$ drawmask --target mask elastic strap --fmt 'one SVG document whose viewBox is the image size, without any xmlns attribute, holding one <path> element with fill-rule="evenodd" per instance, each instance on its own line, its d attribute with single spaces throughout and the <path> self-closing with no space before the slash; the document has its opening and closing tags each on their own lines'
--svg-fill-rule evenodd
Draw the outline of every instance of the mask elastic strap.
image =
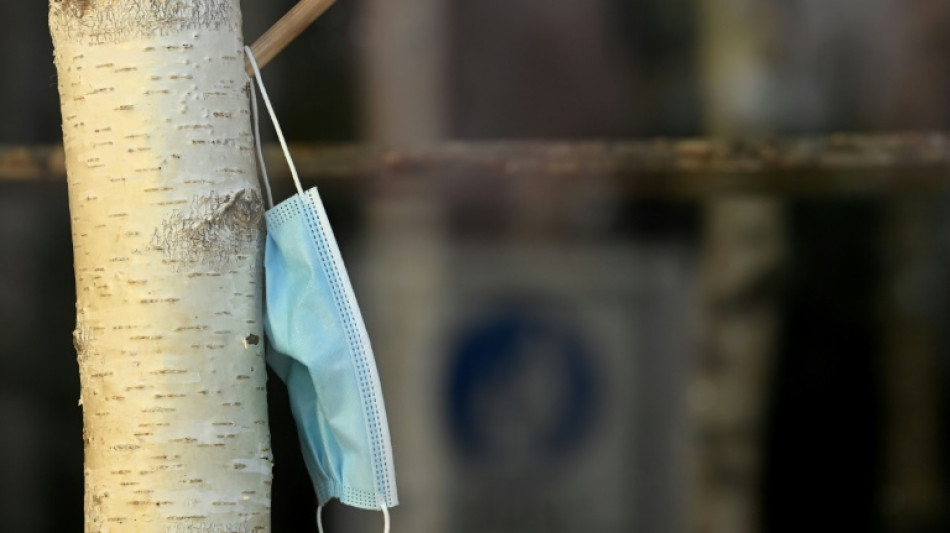
<svg viewBox="0 0 950 533">
<path fill-rule="evenodd" d="M 274 205 L 269 177 L 265 166 L 261 142 L 259 114 L 255 87 L 253 81 L 250 85 L 251 93 L 251 102 L 253 121 L 254 135 L 255 145 L 258 162 L 260 168 L 262 180 L 266 193 L 268 208 L 272 208 Z"/>
<path fill-rule="evenodd" d="M 261 94 L 273 124 L 276 133 L 286 159 L 298 192 L 303 198 L 304 192 L 297 171 L 289 151 L 288 147 L 262 79 L 259 67 L 250 47 L 245 46 L 245 52 L 254 72 L 254 76 L 261 91 Z M 264 161 L 260 143 L 259 126 L 259 122 L 255 95 L 253 102 L 252 109 L 254 116 L 256 143 L 257 150 L 261 168 L 264 169 Z M 270 198 L 270 187 L 265 170 L 264 173 L 265 183 L 268 183 L 267 190 Z M 273 200 L 269 198 L 272 206 Z"/>
<path fill-rule="evenodd" d="M 385 504 L 380 504 L 384 517 L 384 533 L 390 533 L 390 516 L 388 508 Z M 316 520 L 318 528 L 318 533 L 324 533 L 322 522 L 322 511 L 323 505 L 318 503 L 316 514 Z"/>
</svg>

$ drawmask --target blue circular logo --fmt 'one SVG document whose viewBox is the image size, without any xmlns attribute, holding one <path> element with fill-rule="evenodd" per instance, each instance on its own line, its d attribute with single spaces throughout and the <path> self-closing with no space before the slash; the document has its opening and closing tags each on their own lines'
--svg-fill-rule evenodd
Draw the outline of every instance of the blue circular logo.
<svg viewBox="0 0 950 533">
<path fill-rule="evenodd" d="M 551 306 L 516 304 L 494 306 L 493 311 L 465 327 L 451 350 L 448 380 L 448 423 L 454 444 L 465 459 L 477 463 L 490 463 L 506 468 L 510 472 L 551 468 L 580 446 L 591 431 L 599 398 L 594 358 L 577 323 L 565 320 L 563 315 L 551 312 Z"/>
</svg>

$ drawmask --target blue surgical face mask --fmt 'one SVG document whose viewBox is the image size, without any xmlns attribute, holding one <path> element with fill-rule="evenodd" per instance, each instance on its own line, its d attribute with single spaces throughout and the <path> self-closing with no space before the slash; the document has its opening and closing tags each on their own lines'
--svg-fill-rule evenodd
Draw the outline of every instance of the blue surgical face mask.
<svg viewBox="0 0 950 533">
<path fill-rule="evenodd" d="M 266 213 L 267 239 L 265 254 L 266 290 L 265 330 L 269 340 L 268 363 L 287 385 L 292 409 L 300 431 L 303 453 L 321 504 L 334 497 L 346 504 L 366 509 L 380 509 L 382 505 L 390 507 L 397 503 L 389 435 L 378 375 L 368 337 L 319 195 L 315 188 L 288 199 Z"/>
<path fill-rule="evenodd" d="M 286 383 L 304 457 L 321 506 L 334 497 L 351 506 L 385 511 L 398 503 L 389 433 L 379 378 L 366 329 L 321 200 L 316 188 L 304 192 L 287 155 L 299 193 L 266 212 L 267 238 L 265 253 L 265 330 L 269 343 L 267 361 L 278 376 Z M 275 127 L 286 152 L 286 145 L 275 119 Z M 261 89 L 272 117 L 273 113 L 262 84 Z M 246 50 L 255 68 L 253 56 Z"/>
</svg>

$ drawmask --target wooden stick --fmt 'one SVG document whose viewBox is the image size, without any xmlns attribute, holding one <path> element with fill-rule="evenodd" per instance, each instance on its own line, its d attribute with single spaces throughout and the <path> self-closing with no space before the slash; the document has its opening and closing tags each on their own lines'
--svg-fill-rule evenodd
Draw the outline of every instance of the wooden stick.
<svg viewBox="0 0 950 533">
<path fill-rule="evenodd" d="M 265 66 L 291 42 L 296 38 L 333 4 L 337 0 L 301 0 L 295 6 L 250 46 L 260 68 Z M 254 74 L 248 62 L 245 69 L 250 76 Z"/>
</svg>

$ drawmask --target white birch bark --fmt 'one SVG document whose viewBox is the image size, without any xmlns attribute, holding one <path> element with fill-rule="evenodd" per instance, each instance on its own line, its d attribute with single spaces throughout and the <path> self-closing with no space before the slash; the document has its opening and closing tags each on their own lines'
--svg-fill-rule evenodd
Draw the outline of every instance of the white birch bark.
<svg viewBox="0 0 950 533">
<path fill-rule="evenodd" d="M 50 24 L 59 76 L 78 294 L 75 338 L 81 375 L 84 418 L 86 532 L 269 532 L 271 456 L 267 423 L 261 313 L 261 203 L 253 156 L 238 0 L 50 0 Z"/>
</svg>

